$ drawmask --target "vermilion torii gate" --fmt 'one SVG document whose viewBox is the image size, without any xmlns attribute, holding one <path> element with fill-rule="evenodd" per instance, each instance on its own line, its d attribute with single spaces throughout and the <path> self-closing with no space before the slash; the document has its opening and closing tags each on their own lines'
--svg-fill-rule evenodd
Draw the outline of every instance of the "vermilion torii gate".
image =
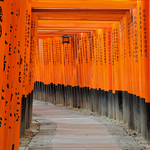
<svg viewBox="0 0 150 150">
<path fill-rule="evenodd" d="M 149 9 L 150 5 L 149 1 L 145 0 L 138 1 L 134 0 L 90 0 L 84 1 L 78 0 L 74 1 L 64 0 L 65 1 L 58 0 L 54 1 L 50 0 L 0 0 L 0 43 L 1 47 L 0 56 L 0 73 L 1 77 L 0 84 L 0 134 L 2 138 L 0 138 L 0 150 L 18 150 L 20 129 L 21 123 L 21 134 L 31 121 L 32 95 L 34 89 L 34 98 L 38 99 L 41 95 L 41 99 L 46 96 L 44 100 L 55 104 L 59 104 L 86 109 L 96 112 L 104 116 L 128 123 L 129 128 L 138 131 L 145 139 L 150 140 L 150 122 L 149 118 L 150 114 L 149 81 L 149 60 L 150 26 L 149 19 L 150 13 Z M 69 35 L 70 43 L 62 43 L 62 35 Z"/>
</svg>

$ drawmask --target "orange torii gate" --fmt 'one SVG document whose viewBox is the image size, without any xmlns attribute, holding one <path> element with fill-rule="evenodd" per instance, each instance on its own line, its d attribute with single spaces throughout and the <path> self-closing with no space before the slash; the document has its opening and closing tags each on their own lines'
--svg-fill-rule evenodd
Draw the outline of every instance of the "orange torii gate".
<svg viewBox="0 0 150 150">
<path fill-rule="evenodd" d="M 51 103 L 62 103 L 67 106 L 79 107 L 87 109 L 97 112 L 101 115 L 105 115 L 128 124 L 130 129 L 138 130 L 146 140 L 150 140 L 150 131 L 149 106 L 150 100 L 149 96 L 150 72 L 149 74 L 150 66 L 149 52 L 150 34 L 150 2 L 146 0 L 136 1 L 138 0 L 94 0 L 80 1 L 58 0 L 54 1 L 50 0 L 14 0 L 6 1 L 0 1 L 0 43 L 1 47 L 0 56 L 0 73 L 1 77 L 0 84 L 0 134 L 2 138 L 0 138 L 0 150 L 18 150 L 19 145 L 20 121 L 22 129 L 21 134 L 26 127 L 28 123 L 21 121 L 21 115 L 24 121 L 25 109 L 24 104 L 32 99 L 35 81 L 47 87 L 50 83 L 50 90 L 55 90 L 62 93 L 57 95 L 55 102 L 55 91 L 52 91 Z M 69 34 L 70 43 L 62 43 L 62 34 Z M 61 101 L 63 98 L 63 93 L 65 96 L 65 101 Z M 74 96 L 70 94 L 73 90 Z"/>
</svg>

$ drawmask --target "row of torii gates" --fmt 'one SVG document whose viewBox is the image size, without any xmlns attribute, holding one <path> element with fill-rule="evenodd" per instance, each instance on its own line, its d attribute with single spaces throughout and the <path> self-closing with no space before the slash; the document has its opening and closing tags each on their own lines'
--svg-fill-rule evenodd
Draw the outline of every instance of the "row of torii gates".
<svg viewBox="0 0 150 150">
<path fill-rule="evenodd" d="M 54 104 L 61 104 L 74 107 L 81 108 L 96 112 L 101 115 L 127 123 L 130 129 L 138 131 L 146 140 L 150 141 L 150 99 L 149 95 L 150 73 L 149 45 L 150 41 L 149 34 L 150 36 L 150 4 L 149 0 L 62 0 L 0 0 L 0 78 L 1 76 L 0 85 L 0 150 L 18 150 L 19 144 L 19 137 L 23 135 L 26 128 L 29 128 L 32 118 L 32 108 L 33 98 L 50 102 Z"/>
</svg>

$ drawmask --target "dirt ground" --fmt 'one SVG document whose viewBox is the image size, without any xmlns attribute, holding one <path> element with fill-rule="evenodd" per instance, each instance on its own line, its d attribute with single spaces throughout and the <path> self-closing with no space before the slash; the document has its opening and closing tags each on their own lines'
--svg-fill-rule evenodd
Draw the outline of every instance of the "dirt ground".
<svg viewBox="0 0 150 150">
<path fill-rule="evenodd" d="M 40 129 L 40 125 L 36 120 L 32 120 L 31 127 L 30 129 L 27 129 L 25 134 L 24 137 L 20 138 L 19 143 L 19 150 L 28 150 L 28 147 L 30 143 L 34 136 L 38 133 Z"/>
</svg>

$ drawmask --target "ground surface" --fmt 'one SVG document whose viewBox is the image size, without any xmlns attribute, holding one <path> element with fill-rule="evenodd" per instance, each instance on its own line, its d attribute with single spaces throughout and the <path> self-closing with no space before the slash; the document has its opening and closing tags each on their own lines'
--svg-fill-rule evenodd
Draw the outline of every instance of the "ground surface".
<svg viewBox="0 0 150 150">
<path fill-rule="evenodd" d="M 33 119 L 31 124 L 30 129 L 26 130 L 26 132 L 24 136 L 20 138 L 19 143 L 19 150 L 28 150 L 28 147 L 30 143 L 34 136 L 38 133 L 40 129 L 40 125 L 37 121 Z"/>
<path fill-rule="evenodd" d="M 80 112 L 75 111 L 71 110 L 68 110 L 62 107 L 57 107 L 50 105 L 43 104 L 40 102 L 35 101 L 37 102 L 34 102 L 33 115 L 35 120 L 36 120 L 41 124 L 40 128 L 40 132 L 33 138 L 29 146 L 29 150 L 123 150 L 144 150 L 144 149 L 139 143 L 135 141 L 129 136 L 127 134 L 123 129 L 114 123 L 102 118 L 90 115 L 85 115 Z"/>
</svg>

